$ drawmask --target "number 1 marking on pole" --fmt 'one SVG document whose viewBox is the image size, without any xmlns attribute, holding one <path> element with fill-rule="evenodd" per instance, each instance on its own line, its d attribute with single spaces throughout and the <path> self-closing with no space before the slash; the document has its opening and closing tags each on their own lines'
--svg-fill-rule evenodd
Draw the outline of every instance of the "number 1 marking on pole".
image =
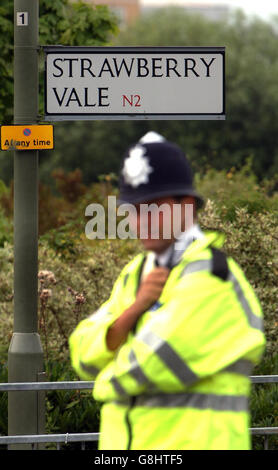
<svg viewBox="0 0 278 470">
<path fill-rule="evenodd" d="M 28 12 L 17 12 L 17 26 L 28 26 Z"/>
</svg>

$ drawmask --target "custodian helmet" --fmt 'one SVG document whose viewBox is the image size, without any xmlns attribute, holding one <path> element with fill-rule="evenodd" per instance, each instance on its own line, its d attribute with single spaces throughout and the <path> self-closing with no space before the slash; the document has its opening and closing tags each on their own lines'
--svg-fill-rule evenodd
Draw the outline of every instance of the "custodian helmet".
<svg viewBox="0 0 278 470">
<path fill-rule="evenodd" d="M 181 149 L 176 145 L 168 141 L 158 134 L 153 132 L 149 132 L 136 144 L 129 148 L 124 156 L 123 162 L 120 173 L 120 193 L 118 203 L 128 203 L 135 204 L 166 196 L 195 196 L 198 208 L 202 207 L 204 203 L 203 199 L 196 191 L 193 186 L 193 174 L 189 163 Z"/>
</svg>

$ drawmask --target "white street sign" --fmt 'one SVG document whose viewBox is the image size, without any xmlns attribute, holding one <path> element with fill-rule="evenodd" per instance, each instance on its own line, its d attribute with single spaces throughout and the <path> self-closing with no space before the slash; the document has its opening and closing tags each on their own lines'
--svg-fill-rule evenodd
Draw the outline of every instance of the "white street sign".
<svg viewBox="0 0 278 470">
<path fill-rule="evenodd" d="M 45 46 L 45 120 L 50 121 L 66 120 L 115 119 L 225 119 L 225 49 L 221 47 L 197 47 L 193 48 L 183 47 L 89 47 Z"/>
</svg>

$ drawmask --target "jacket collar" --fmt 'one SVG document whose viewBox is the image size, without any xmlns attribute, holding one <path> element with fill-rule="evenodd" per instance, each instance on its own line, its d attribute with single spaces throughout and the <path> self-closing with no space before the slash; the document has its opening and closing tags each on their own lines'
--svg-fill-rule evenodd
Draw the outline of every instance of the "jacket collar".
<svg viewBox="0 0 278 470">
<path fill-rule="evenodd" d="M 165 252 L 158 256 L 156 256 L 153 252 L 149 259 L 156 259 L 158 266 L 165 266 L 171 268 L 179 264 L 182 260 L 186 260 L 196 256 L 199 251 L 201 251 L 211 245 L 216 248 L 220 248 L 223 246 L 225 239 L 225 234 L 221 232 L 211 231 L 202 231 L 198 224 L 194 224 L 190 229 L 182 233 L 175 243 L 172 244 Z"/>
<path fill-rule="evenodd" d="M 202 239 L 204 235 L 198 224 L 194 224 L 191 228 L 181 233 L 181 234 L 174 243 L 161 254 L 156 256 L 156 261 L 159 266 L 164 266 L 171 267 L 179 263 L 184 253 L 188 248 L 195 240 Z"/>
<path fill-rule="evenodd" d="M 195 258 L 197 254 L 201 252 L 205 249 L 210 246 L 220 249 L 222 248 L 226 238 L 225 234 L 223 232 L 211 231 L 207 230 L 203 232 L 204 236 L 203 238 L 200 238 L 192 243 L 184 252 L 181 259 L 188 261 L 193 258 Z"/>
</svg>

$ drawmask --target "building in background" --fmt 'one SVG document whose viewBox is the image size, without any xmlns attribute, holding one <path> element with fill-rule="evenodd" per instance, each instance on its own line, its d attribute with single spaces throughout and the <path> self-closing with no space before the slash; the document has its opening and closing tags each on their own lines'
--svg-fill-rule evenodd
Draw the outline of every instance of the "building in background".
<svg viewBox="0 0 278 470">
<path fill-rule="evenodd" d="M 182 8 L 189 13 L 202 15 L 208 19 L 215 21 L 221 20 L 225 19 L 228 14 L 230 10 L 229 6 L 224 3 L 222 4 L 216 4 L 212 2 L 209 4 L 203 4 L 200 2 L 199 4 L 191 3 L 188 1 L 184 0 L 184 2 L 180 2 L 175 5 L 175 1 L 172 2 L 173 6 L 179 6 L 177 7 Z M 162 7 L 156 4 L 152 5 L 150 0 L 150 5 L 145 5 L 147 4 L 141 6 L 141 12 L 144 14 L 155 12 L 157 9 Z M 169 5 L 163 5 L 163 7 L 168 7 L 172 4 L 169 1 Z"/>
<path fill-rule="evenodd" d="M 140 15 L 141 10 L 140 5 L 140 0 L 85 0 L 90 3 L 97 5 L 106 5 L 110 7 L 112 11 L 114 11 L 120 21 L 120 26 L 129 25 Z"/>
<path fill-rule="evenodd" d="M 174 0 L 168 4 L 159 5 L 155 4 L 150 0 L 148 4 L 144 3 L 144 0 L 84 0 L 88 3 L 99 5 L 107 5 L 119 17 L 120 27 L 128 26 L 142 14 L 148 14 L 156 11 L 160 8 L 168 7 L 175 4 Z M 211 20 L 222 20 L 227 16 L 230 10 L 229 6 L 224 3 L 222 4 L 215 4 L 212 0 L 211 4 L 207 4 L 201 3 L 197 4 L 184 0 L 184 2 L 179 2 L 177 6 L 184 9 L 189 13 L 202 15 Z"/>
</svg>

